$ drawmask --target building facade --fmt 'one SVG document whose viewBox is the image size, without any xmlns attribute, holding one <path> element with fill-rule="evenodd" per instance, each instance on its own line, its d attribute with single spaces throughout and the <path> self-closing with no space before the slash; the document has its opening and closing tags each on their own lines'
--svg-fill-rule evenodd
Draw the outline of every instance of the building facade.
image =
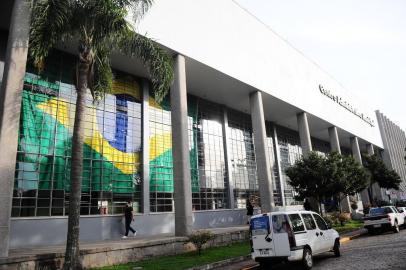
<svg viewBox="0 0 406 270">
<path fill-rule="evenodd" d="M 113 91 L 97 104 L 93 102 L 89 92 L 87 99 L 81 210 L 81 239 L 91 241 L 117 238 L 123 233 L 122 212 L 126 200 L 132 200 L 136 215 L 135 226 L 141 235 L 164 233 L 184 234 L 192 229 L 233 226 L 245 224 L 246 199 L 251 199 L 265 211 L 273 206 L 290 208 L 301 207 L 302 202 L 295 200 L 295 194 L 284 171 L 303 155 L 315 150 L 322 154 L 335 151 L 354 156 L 361 163 L 361 152 L 368 154 L 388 148 L 381 140 L 379 120 L 365 102 L 352 97 L 339 83 L 233 1 L 222 0 L 213 5 L 206 1 L 156 1 L 137 29 L 164 47 L 175 58 L 175 81 L 170 94 L 159 104 L 152 98 L 147 71 L 136 61 L 117 55 L 112 60 L 114 71 Z M 70 44 L 57 47 L 48 60 L 45 70 L 40 76 L 26 58 L 28 48 L 16 50 L 13 44 L 17 25 L 28 27 L 29 8 L 19 8 L 20 14 L 11 16 L 13 6 L 24 5 L 25 0 L 6 0 L 0 15 L 5 20 L 0 23 L 0 71 L 3 76 L 0 100 L 0 147 L 8 156 L 1 159 L 0 184 L 5 187 L 2 191 L 1 238 L 5 239 L 0 247 L 3 255 L 11 248 L 33 245 L 61 244 L 65 241 L 69 199 L 71 141 L 76 95 L 73 79 L 75 60 Z M 11 78 L 17 78 L 18 87 L 10 87 Z M 359 199 L 367 203 L 369 194 L 362 193 Z M 18 64 L 14 67 L 9 65 L 11 60 Z"/>
<path fill-rule="evenodd" d="M 399 126 L 394 123 L 386 116 L 377 109 L 376 114 L 378 123 L 382 138 L 383 144 L 385 151 L 382 151 L 382 157 L 387 167 L 396 171 L 402 180 L 399 191 L 391 190 L 382 190 L 382 197 L 388 200 L 394 199 L 397 200 L 406 200 L 406 137 L 405 132 Z"/>
</svg>

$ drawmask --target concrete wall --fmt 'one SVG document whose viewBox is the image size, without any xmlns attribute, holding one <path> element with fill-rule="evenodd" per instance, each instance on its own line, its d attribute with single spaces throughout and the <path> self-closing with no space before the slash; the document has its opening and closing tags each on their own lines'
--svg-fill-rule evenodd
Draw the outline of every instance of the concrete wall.
<svg viewBox="0 0 406 270">
<path fill-rule="evenodd" d="M 65 243 L 67 228 L 67 217 L 40 217 L 36 218 L 12 218 L 11 223 L 10 248 L 19 248 L 27 246 L 46 245 L 57 245 Z M 82 216 L 80 222 L 80 239 L 83 241 L 99 241 L 109 239 L 118 239 L 124 234 L 124 225 L 122 216 Z M 193 227 L 195 229 L 226 227 L 241 225 L 246 223 L 246 209 L 230 210 L 202 211 L 194 212 Z M 136 215 L 132 226 L 138 231 L 136 235 L 143 236 L 150 236 L 165 233 L 174 233 L 174 213 L 155 213 L 147 215 Z"/>
<path fill-rule="evenodd" d="M 299 108 L 357 136 L 382 148 L 382 143 L 374 111 L 365 104 L 366 97 L 359 99 L 345 89 L 327 73 L 280 37 L 269 28 L 254 17 L 232 0 L 171 0 L 157 0 L 138 26 L 138 32 L 154 39 L 165 46 L 175 51 L 224 73 L 265 93 L 271 95 Z M 319 84 L 351 104 L 360 112 L 371 118 L 375 121 L 375 127 L 371 126 L 320 92 Z M 230 96 L 233 90 L 229 88 Z"/>
</svg>

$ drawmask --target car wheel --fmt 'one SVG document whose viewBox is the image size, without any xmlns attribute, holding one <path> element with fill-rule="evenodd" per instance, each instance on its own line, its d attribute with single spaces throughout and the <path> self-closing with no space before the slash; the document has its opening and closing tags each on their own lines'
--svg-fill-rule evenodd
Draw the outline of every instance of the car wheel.
<svg viewBox="0 0 406 270">
<path fill-rule="evenodd" d="M 312 253 L 310 249 L 311 248 L 305 247 L 303 251 L 303 253 L 302 264 L 304 269 L 308 270 L 312 268 L 313 264 L 313 262 Z"/>
<path fill-rule="evenodd" d="M 368 229 L 368 234 L 371 235 L 375 235 L 375 230 L 371 228 Z"/>
<path fill-rule="evenodd" d="M 399 226 L 397 222 L 398 221 L 395 221 L 393 229 L 394 233 L 399 233 L 400 229 L 399 230 Z"/>
<path fill-rule="evenodd" d="M 340 243 L 338 239 L 336 239 L 334 245 L 333 250 L 335 257 L 339 257 L 341 256 L 340 251 Z"/>
</svg>

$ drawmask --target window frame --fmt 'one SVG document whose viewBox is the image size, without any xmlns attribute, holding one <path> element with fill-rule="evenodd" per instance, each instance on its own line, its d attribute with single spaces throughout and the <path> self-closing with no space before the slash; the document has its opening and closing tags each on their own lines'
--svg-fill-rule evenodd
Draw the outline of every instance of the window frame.
<svg viewBox="0 0 406 270">
<path fill-rule="evenodd" d="M 318 230 L 316 229 L 318 228 L 316 223 L 312 215 L 312 213 L 302 213 L 300 214 L 303 220 L 305 228 L 306 228 L 306 231 L 314 230 Z M 309 229 L 307 228 L 305 220 L 304 215 L 309 215 L 311 218 L 314 224 L 314 228 Z"/>
<path fill-rule="evenodd" d="M 319 214 L 313 213 L 312 214 L 317 226 L 320 230 L 326 231 L 330 228 L 329 227 L 327 223 Z M 325 225 L 325 229 L 320 228 L 320 227 L 317 221 L 316 216 L 319 217 L 324 224 Z"/>
<path fill-rule="evenodd" d="M 298 234 L 305 233 L 306 231 L 306 229 L 304 221 L 301 215 L 299 214 L 301 213 L 290 213 L 292 214 L 288 214 L 289 221 L 291 225 L 292 230 L 294 234 Z M 293 215 L 297 215 L 302 223 L 303 229 L 304 230 L 296 231 L 295 230 L 291 217 Z"/>
</svg>

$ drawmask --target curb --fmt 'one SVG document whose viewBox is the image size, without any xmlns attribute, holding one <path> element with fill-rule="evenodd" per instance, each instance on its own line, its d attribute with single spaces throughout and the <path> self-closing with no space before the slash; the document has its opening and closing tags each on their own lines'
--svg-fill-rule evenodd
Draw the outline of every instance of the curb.
<svg viewBox="0 0 406 270">
<path fill-rule="evenodd" d="M 200 266 L 198 266 L 186 269 L 187 270 L 206 270 L 213 269 L 219 267 L 225 266 L 234 263 L 241 262 L 246 260 L 251 259 L 251 255 L 244 255 L 246 256 L 241 256 L 228 259 Z"/>
<path fill-rule="evenodd" d="M 359 230 L 354 232 L 354 234 L 349 236 L 340 237 L 340 244 L 342 244 L 354 239 L 361 237 L 363 235 L 367 234 L 367 231 L 365 229 L 361 229 Z"/>
</svg>

